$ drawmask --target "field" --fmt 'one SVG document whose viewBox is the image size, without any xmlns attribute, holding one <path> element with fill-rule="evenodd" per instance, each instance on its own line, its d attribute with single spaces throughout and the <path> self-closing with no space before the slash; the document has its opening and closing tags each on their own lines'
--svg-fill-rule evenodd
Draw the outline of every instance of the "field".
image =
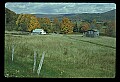
<svg viewBox="0 0 120 82">
<path fill-rule="evenodd" d="M 116 55 L 116 38 L 102 36 L 94 38 L 82 37 L 78 35 L 64 35 L 60 34 L 52 35 L 21 35 L 5 34 L 5 45 L 4 66 L 4 76 L 7 77 L 18 77 L 23 78 L 21 77 L 41 78 L 113 78 L 115 77 L 115 73 Z M 45 56 L 42 68 L 39 76 L 37 75 L 37 71 L 40 59 L 41 59 L 43 51 L 44 53 L 45 51 Z M 38 52 L 37 53 L 37 60 L 35 72 L 33 74 L 34 55 L 34 51 Z M 14 59 L 12 62 L 11 58 L 12 50 L 12 45 L 14 45 Z"/>
</svg>

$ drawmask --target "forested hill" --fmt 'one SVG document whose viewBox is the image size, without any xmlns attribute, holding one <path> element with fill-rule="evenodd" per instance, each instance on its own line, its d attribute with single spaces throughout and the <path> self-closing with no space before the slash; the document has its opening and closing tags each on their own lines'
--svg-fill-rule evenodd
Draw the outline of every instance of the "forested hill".
<svg viewBox="0 0 120 82">
<path fill-rule="evenodd" d="M 103 13 L 86 13 L 78 14 L 80 13 L 74 14 L 34 14 L 35 16 L 43 18 L 41 17 L 47 17 L 51 19 L 51 20 L 55 17 L 56 17 L 60 20 L 63 19 L 61 18 L 65 16 L 72 20 L 90 20 L 97 19 L 95 20 L 100 21 L 107 20 L 105 21 L 111 20 L 115 20 L 116 9 Z"/>
<path fill-rule="evenodd" d="M 15 29 L 17 28 L 15 27 L 16 25 L 16 21 L 19 15 L 7 8 L 5 8 L 5 29 L 11 30 L 12 29 L 10 28 Z"/>
<path fill-rule="evenodd" d="M 103 13 L 85 13 L 79 14 L 81 13 L 73 14 L 75 13 L 71 14 L 32 14 L 35 15 L 37 17 L 43 18 L 44 17 L 50 18 L 51 20 L 55 18 L 55 17 L 59 19 L 60 21 L 64 16 L 67 17 L 72 20 L 91 20 L 96 19 L 96 21 L 102 21 L 107 20 L 105 21 L 113 20 L 117 20 L 115 19 L 116 13 L 116 9 Z M 17 16 L 18 18 L 18 14 L 16 14 L 16 13 L 12 11 L 7 8 L 5 8 L 5 13 L 7 16 L 6 15 L 7 19 L 6 17 L 7 21 L 5 22 L 9 23 L 7 22 L 12 22 L 11 19 L 16 20 Z"/>
<path fill-rule="evenodd" d="M 19 15 L 7 8 L 5 8 L 5 14 L 6 20 L 6 24 L 14 24 L 17 19 Z"/>
<path fill-rule="evenodd" d="M 76 18 L 79 18 L 85 20 L 91 20 L 96 19 L 98 21 L 102 21 L 106 20 L 107 21 L 111 20 L 115 20 L 116 9 L 103 13 L 88 13 L 78 14 Z"/>
<path fill-rule="evenodd" d="M 7 8 L 5 8 L 5 14 L 14 14 L 15 16 L 16 13 Z"/>
<path fill-rule="evenodd" d="M 106 18 L 108 20 L 116 20 L 116 16 L 115 18 L 116 14 L 116 9 L 109 11 L 101 14 L 101 15 L 103 18 L 104 20 Z"/>
</svg>

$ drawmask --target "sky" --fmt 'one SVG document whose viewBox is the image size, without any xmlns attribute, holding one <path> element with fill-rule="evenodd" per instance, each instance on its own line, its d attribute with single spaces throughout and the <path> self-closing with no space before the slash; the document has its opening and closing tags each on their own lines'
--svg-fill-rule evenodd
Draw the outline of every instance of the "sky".
<svg viewBox="0 0 120 82">
<path fill-rule="evenodd" d="M 71 14 L 76 13 L 103 13 L 111 10 L 116 9 L 116 4 L 114 3 L 40 3 L 36 2 L 38 3 L 32 2 L 7 2 L 6 4 L 5 2 L 5 7 L 13 11 L 18 14 L 22 14 L 20 13 L 27 14 L 68 14 L 73 13 Z"/>
</svg>

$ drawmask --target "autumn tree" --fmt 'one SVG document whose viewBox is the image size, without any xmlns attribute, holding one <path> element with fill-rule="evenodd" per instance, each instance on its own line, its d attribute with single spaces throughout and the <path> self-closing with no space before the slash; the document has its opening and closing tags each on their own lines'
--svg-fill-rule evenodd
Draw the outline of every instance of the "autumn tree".
<svg viewBox="0 0 120 82">
<path fill-rule="evenodd" d="M 31 17 L 28 27 L 28 31 L 31 31 L 37 28 L 40 28 L 40 25 L 36 17 L 35 16 L 31 16 Z"/>
<path fill-rule="evenodd" d="M 58 31 L 56 32 L 60 31 L 60 26 L 58 18 L 55 17 L 52 24 L 53 24 L 53 31 Z"/>
<path fill-rule="evenodd" d="M 96 24 L 96 19 L 93 19 L 92 22 L 94 24 Z"/>
<path fill-rule="evenodd" d="M 41 28 L 45 30 L 44 22 L 44 18 L 38 18 L 37 17 L 39 24 L 40 22 Z"/>
<path fill-rule="evenodd" d="M 116 36 L 115 32 L 116 34 L 116 21 L 109 21 L 106 23 L 107 29 L 106 30 L 106 34 L 109 36 Z"/>
<path fill-rule="evenodd" d="M 20 14 L 16 22 L 17 26 L 18 26 L 18 30 L 25 31 L 27 30 L 27 22 L 28 24 L 30 19 L 28 19 L 28 15 L 24 14 Z"/>
<path fill-rule="evenodd" d="M 80 30 L 83 32 L 83 31 L 87 31 L 90 27 L 90 24 L 87 22 L 82 22 L 81 25 L 80 29 L 81 28 Z"/>
<path fill-rule="evenodd" d="M 61 32 L 65 34 L 68 33 L 72 33 L 73 31 L 73 23 L 66 17 L 65 16 L 62 20 L 61 25 L 60 23 L 61 27 L 60 25 L 61 31 Z"/>
<path fill-rule="evenodd" d="M 102 25 L 103 24 L 96 24 L 96 27 L 99 31 L 101 29 Z"/>
<path fill-rule="evenodd" d="M 91 29 L 95 29 L 97 27 L 96 20 L 97 19 L 93 19 L 91 24 L 90 27 Z"/>
<path fill-rule="evenodd" d="M 73 27 L 73 32 L 78 32 L 77 22 L 73 25 L 74 29 Z"/>
<path fill-rule="evenodd" d="M 45 17 L 44 18 L 44 22 L 46 25 L 50 25 L 51 23 L 49 18 Z"/>
<path fill-rule="evenodd" d="M 43 18 L 38 18 L 38 20 L 40 24 L 42 29 L 44 29 L 47 33 L 51 32 L 51 22 L 49 18 L 45 17 Z"/>
<path fill-rule="evenodd" d="M 31 31 L 35 29 L 36 28 L 40 28 L 40 25 L 36 17 L 32 15 L 28 14 L 20 14 L 16 22 L 17 26 L 18 26 L 18 30 L 25 31 Z"/>
</svg>

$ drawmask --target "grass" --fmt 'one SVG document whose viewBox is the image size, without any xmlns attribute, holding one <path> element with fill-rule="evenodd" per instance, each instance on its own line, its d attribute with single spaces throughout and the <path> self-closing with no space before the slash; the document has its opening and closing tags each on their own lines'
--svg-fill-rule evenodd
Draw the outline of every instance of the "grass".
<svg viewBox="0 0 120 82">
<path fill-rule="evenodd" d="M 92 44 L 88 42 L 79 41 L 82 40 L 89 41 L 107 45 L 111 46 L 116 47 L 116 40 L 115 38 L 107 37 L 103 36 L 105 37 L 93 38 L 83 37 L 72 35 L 65 35 L 67 36 L 61 35 L 14 35 L 6 34 L 5 37 L 5 68 L 4 75 L 7 77 L 28 77 L 35 78 L 33 77 L 40 78 L 88 78 L 86 77 L 93 78 L 110 78 L 108 77 L 113 78 L 115 77 L 115 71 L 116 49 L 113 49 L 111 48 L 98 45 Z M 44 51 L 45 51 L 45 56 L 43 64 L 40 75 L 38 77 L 37 73 L 37 70 L 39 63 L 40 60 Z M 34 50 L 36 50 L 37 54 L 37 63 L 35 73 L 32 72 L 33 68 Z M 11 58 L 11 47 L 14 43 L 15 49 L 14 56 L 14 60 L 12 63 Z M 75 38 L 77 39 L 71 39 L 68 37 Z"/>
</svg>

